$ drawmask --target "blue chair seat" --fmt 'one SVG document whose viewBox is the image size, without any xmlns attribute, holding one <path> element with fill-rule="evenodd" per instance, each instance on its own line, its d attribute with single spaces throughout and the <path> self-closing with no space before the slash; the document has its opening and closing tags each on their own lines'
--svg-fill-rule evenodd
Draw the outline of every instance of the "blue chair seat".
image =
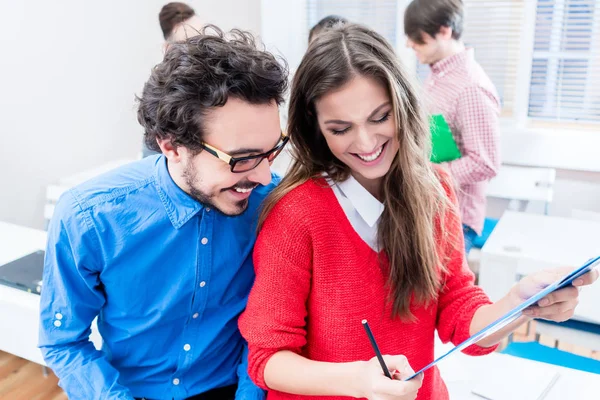
<svg viewBox="0 0 600 400">
<path fill-rule="evenodd" d="M 513 342 L 508 345 L 501 353 L 527 359 L 546 363 L 593 373 L 600 374 L 600 361 L 573 354 L 568 352 L 542 345 L 537 342 Z"/>
<path fill-rule="evenodd" d="M 478 248 L 482 248 L 485 243 L 489 237 L 491 233 L 496 226 L 499 220 L 498 219 L 486 218 L 484 222 L 484 226 L 482 232 L 482 234 L 476 237 L 473 242 L 473 247 Z"/>
</svg>

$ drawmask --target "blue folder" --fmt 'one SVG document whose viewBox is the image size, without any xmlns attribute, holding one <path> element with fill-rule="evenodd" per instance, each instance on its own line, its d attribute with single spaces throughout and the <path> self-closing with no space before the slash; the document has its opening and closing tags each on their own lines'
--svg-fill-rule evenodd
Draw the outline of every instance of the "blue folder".
<svg viewBox="0 0 600 400">
<path fill-rule="evenodd" d="M 589 260 L 583 265 L 543 289 L 538 293 L 522 303 L 466 340 L 435 360 L 404 380 L 409 380 L 432 367 L 452 354 L 478 342 L 482 339 L 496 332 L 514 321 L 522 315 L 522 311 L 528 307 L 533 305 L 552 292 L 563 288 L 571 284 L 576 279 L 600 265 L 600 256 Z"/>
</svg>

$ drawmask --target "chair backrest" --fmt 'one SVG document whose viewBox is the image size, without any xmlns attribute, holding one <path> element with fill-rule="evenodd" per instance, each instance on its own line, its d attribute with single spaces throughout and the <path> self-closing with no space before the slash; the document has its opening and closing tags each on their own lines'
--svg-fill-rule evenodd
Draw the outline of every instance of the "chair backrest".
<svg viewBox="0 0 600 400">
<path fill-rule="evenodd" d="M 486 196 L 491 197 L 524 201 L 534 201 L 551 202 L 553 198 L 553 188 L 556 176 L 556 170 L 552 168 L 536 168 L 502 165 L 498 171 L 497 176 L 491 180 L 488 186 Z"/>
</svg>

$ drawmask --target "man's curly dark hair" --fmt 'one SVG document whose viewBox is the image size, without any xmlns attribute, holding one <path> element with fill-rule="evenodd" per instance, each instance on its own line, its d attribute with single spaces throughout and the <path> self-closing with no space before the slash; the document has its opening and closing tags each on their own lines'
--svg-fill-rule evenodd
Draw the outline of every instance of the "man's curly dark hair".
<svg viewBox="0 0 600 400">
<path fill-rule="evenodd" d="M 287 65 L 283 59 L 277 59 L 274 55 L 259 47 L 253 35 L 247 32 L 235 29 L 226 34 L 216 26 L 207 25 L 198 36 L 191 37 L 185 41 L 172 44 L 167 51 L 162 62 L 153 68 L 151 75 L 139 97 L 138 120 L 145 130 L 144 136 L 147 147 L 155 151 L 161 152 L 156 140 L 168 138 L 174 146 L 182 146 L 194 152 L 200 152 L 203 135 L 203 121 L 208 111 L 215 107 L 224 106 L 230 95 L 252 104 L 262 105 L 274 101 L 280 105 L 287 88 Z"/>
</svg>

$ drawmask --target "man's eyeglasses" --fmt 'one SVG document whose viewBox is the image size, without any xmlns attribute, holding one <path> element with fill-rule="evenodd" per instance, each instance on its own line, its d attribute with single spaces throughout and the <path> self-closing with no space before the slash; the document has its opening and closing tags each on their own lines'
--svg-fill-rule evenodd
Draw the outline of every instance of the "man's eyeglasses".
<svg viewBox="0 0 600 400">
<path fill-rule="evenodd" d="M 201 147 L 208 152 L 216 157 L 229 164 L 232 172 L 237 173 L 247 172 L 255 168 L 266 158 L 270 165 L 280 153 L 290 138 L 282 132 L 280 142 L 272 149 L 264 153 L 250 156 L 240 157 L 233 157 L 216 148 L 205 143 L 201 143 Z"/>
</svg>

